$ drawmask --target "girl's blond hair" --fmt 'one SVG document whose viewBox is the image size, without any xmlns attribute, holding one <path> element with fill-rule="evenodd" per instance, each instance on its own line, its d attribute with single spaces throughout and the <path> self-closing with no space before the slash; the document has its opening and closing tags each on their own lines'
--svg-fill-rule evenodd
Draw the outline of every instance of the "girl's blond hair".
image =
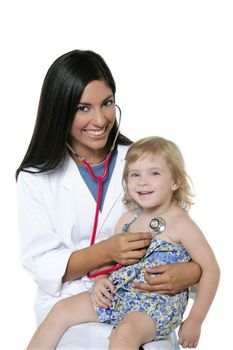
<svg viewBox="0 0 233 350">
<path fill-rule="evenodd" d="M 157 155 L 162 155 L 166 161 L 171 172 L 173 179 L 179 186 L 173 193 L 172 201 L 177 205 L 182 208 L 187 210 L 191 207 L 193 194 L 192 191 L 192 182 L 185 170 L 185 166 L 183 158 L 181 153 L 179 149 L 175 143 L 161 137 L 153 136 L 151 137 L 143 138 L 132 144 L 128 150 L 125 159 L 125 165 L 124 169 L 122 182 L 124 190 L 123 202 L 128 205 L 135 203 L 128 193 L 127 188 L 128 173 L 129 165 L 135 162 L 142 156 L 148 156 L 152 158 Z"/>
</svg>

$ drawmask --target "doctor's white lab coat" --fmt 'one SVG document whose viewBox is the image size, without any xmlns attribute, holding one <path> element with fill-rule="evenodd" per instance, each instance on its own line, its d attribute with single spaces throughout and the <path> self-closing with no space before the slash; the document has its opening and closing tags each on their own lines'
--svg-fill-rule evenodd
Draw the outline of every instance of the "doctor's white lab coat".
<svg viewBox="0 0 233 350">
<path fill-rule="evenodd" d="M 18 214 L 22 261 L 23 265 L 31 274 L 38 286 L 38 290 L 35 302 L 36 319 L 38 324 L 43 320 L 54 303 L 63 298 L 88 290 L 92 284 L 87 277 L 73 281 L 62 283 L 62 277 L 65 272 L 68 260 L 73 251 L 89 246 L 96 206 L 96 202 L 82 178 L 75 163 L 72 158 L 68 156 L 62 169 L 52 172 L 40 174 L 31 174 L 22 171 L 19 175 L 17 184 L 18 196 Z M 126 210 L 122 203 L 122 190 L 121 181 L 125 154 L 127 150 L 127 146 L 118 146 L 118 153 L 115 167 L 109 185 L 102 210 L 99 214 L 99 219 L 96 237 L 96 243 L 112 235 L 116 224 L 119 218 Z M 91 323 L 72 327 L 65 334 L 59 343 L 58 349 L 93 349 L 107 349 L 108 339 L 112 326 Z M 169 339 L 146 345 L 145 349 L 173 349 L 173 340 L 171 336 Z"/>
</svg>

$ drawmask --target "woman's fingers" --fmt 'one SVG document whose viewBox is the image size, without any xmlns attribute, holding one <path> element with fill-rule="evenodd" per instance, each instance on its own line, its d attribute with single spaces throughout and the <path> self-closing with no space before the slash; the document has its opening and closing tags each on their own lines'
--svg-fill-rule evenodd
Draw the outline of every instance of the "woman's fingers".
<svg viewBox="0 0 233 350">
<path fill-rule="evenodd" d="M 149 232 L 139 233 L 132 233 L 128 232 L 130 233 L 120 233 L 113 236 L 112 239 L 114 239 L 114 244 L 117 244 L 117 247 L 121 249 L 126 251 L 129 250 L 141 249 L 146 247 L 150 245 L 152 237 L 150 233 Z"/>
<path fill-rule="evenodd" d="M 166 269 L 167 270 L 166 266 L 168 265 L 165 265 L 156 267 L 144 272 L 144 278 L 146 283 L 133 283 L 132 286 L 142 292 L 157 292 L 163 294 L 172 294 L 172 285 L 168 277 L 165 273 Z M 147 272 L 149 271 L 150 273 Z"/>
<path fill-rule="evenodd" d="M 180 263 L 163 265 L 154 267 L 146 270 L 144 277 L 146 283 L 136 283 L 132 284 L 133 287 L 141 291 L 147 291 L 151 292 L 155 291 L 159 293 L 164 294 L 173 295 L 180 291 L 185 289 L 191 285 L 193 280 L 188 274 L 189 272 L 192 277 L 191 271 L 192 273 L 192 263 Z"/>
<path fill-rule="evenodd" d="M 169 294 L 169 291 L 167 290 L 165 285 L 160 285 L 152 286 L 147 283 L 132 283 L 132 287 L 139 291 L 143 293 L 144 292 L 156 292 L 160 294 Z"/>
<path fill-rule="evenodd" d="M 123 233 L 117 234 L 108 240 L 109 247 L 109 251 L 111 255 L 112 260 L 116 261 L 123 265 L 128 265 L 134 263 L 138 261 L 145 255 L 146 249 L 150 244 L 152 238 L 150 233 L 145 232 L 143 233 L 126 233 L 128 234 Z"/>
</svg>

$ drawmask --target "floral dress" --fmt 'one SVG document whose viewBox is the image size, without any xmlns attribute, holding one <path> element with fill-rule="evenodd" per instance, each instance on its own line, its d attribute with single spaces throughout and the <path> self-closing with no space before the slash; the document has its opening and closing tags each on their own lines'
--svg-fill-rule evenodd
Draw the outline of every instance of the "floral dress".
<svg viewBox="0 0 233 350">
<path fill-rule="evenodd" d="M 156 294 L 156 292 L 148 292 L 142 293 L 134 289 L 131 285 L 132 282 L 145 282 L 144 277 L 144 273 L 145 269 L 160 265 L 182 262 L 187 262 L 191 260 L 189 255 L 182 245 L 172 243 L 156 238 L 154 238 L 148 248 L 144 257 L 137 263 L 128 266 L 124 266 L 120 269 L 113 272 L 109 277 L 115 287 L 114 299 L 111 306 L 107 308 L 99 307 L 94 308 L 101 322 L 107 323 L 115 326 L 129 313 L 136 311 L 148 314 L 156 322 L 156 335 L 155 339 L 160 339 L 165 337 L 181 324 L 183 315 L 188 301 L 188 290 L 182 291 L 173 296 Z M 122 231 L 127 232 L 131 223 L 137 219 L 142 214 L 140 210 L 132 217 L 131 221 L 123 226 Z"/>
</svg>

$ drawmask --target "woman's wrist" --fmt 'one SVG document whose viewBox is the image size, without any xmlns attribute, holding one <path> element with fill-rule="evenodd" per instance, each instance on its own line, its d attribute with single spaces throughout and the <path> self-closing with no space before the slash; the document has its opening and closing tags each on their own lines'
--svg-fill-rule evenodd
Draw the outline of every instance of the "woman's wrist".
<svg viewBox="0 0 233 350">
<path fill-rule="evenodd" d="M 104 265 L 110 265 L 112 262 L 108 252 L 109 250 L 108 246 L 104 240 L 100 242 L 95 244 L 89 247 L 74 251 L 70 256 L 65 273 L 63 276 L 63 282 L 69 281 L 80 278 L 84 276 L 88 273 L 96 269 L 100 268 Z"/>
</svg>

